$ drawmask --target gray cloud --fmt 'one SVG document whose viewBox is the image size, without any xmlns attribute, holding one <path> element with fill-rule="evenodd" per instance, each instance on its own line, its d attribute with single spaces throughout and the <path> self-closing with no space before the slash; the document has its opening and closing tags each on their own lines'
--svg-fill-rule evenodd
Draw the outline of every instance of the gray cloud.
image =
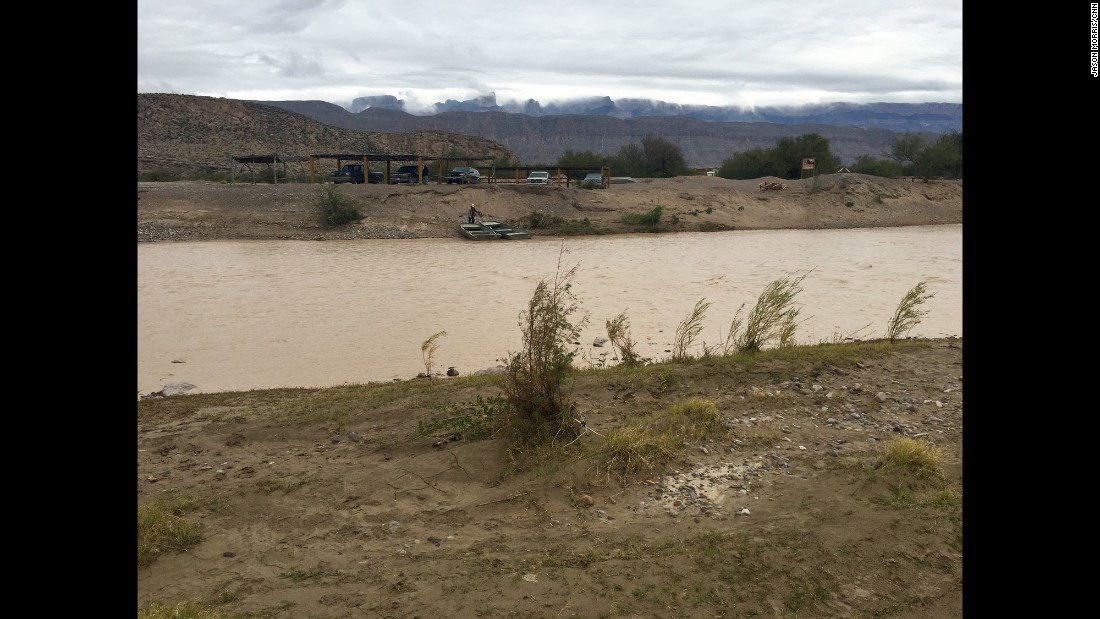
<svg viewBox="0 0 1100 619">
<path fill-rule="evenodd" d="M 646 99 L 698 105 L 794 105 L 832 101 L 871 102 L 962 102 L 962 0 L 932 0 L 913 6 L 895 6 L 871 0 L 821 0 L 817 2 L 717 0 L 697 5 L 646 0 L 599 3 L 564 1 L 545 6 L 471 0 L 459 5 L 413 0 L 395 4 L 333 0 L 280 0 L 259 6 L 230 0 L 193 0 L 186 3 L 138 0 L 138 92 L 166 92 L 264 100 L 323 100 L 347 106 L 357 99 L 392 96 L 405 101 L 407 112 L 427 111 L 445 100 L 468 101 L 494 93 L 499 104 L 537 100 L 542 104 L 593 96 Z"/>
</svg>

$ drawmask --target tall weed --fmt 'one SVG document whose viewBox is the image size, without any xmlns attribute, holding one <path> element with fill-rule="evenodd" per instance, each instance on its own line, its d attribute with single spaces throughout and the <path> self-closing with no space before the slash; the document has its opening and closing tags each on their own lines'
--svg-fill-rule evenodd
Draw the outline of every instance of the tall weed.
<svg viewBox="0 0 1100 619">
<path fill-rule="evenodd" d="M 903 334 L 907 334 L 911 329 L 921 322 L 922 318 L 928 313 L 917 309 L 927 300 L 933 298 L 934 294 L 926 293 L 926 282 L 920 282 L 909 290 L 899 303 L 887 326 L 887 336 L 892 343 Z"/>
<path fill-rule="evenodd" d="M 759 296 L 756 304 L 748 314 L 744 324 L 744 330 L 737 338 L 736 349 L 740 352 L 758 352 L 770 342 L 775 342 L 779 347 L 788 346 L 794 343 L 793 337 L 796 331 L 800 309 L 794 306 L 794 299 L 802 290 L 802 283 L 809 273 L 795 278 L 784 276 L 772 281 Z M 740 308 L 734 319 L 736 325 L 740 320 Z"/>
<path fill-rule="evenodd" d="M 636 342 L 631 339 L 629 322 L 625 311 L 611 319 L 604 322 L 612 348 L 619 360 L 621 365 L 634 366 L 641 364 L 641 358 L 635 350 Z"/>
<path fill-rule="evenodd" d="M 700 298 L 694 307 L 692 313 L 679 324 L 676 331 L 672 356 L 673 360 L 678 361 L 686 359 L 690 356 L 687 351 L 702 330 L 702 320 L 711 304 Z"/>
<path fill-rule="evenodd" d="M 439 344 L 438 343 L 439 338 L 447 335 L 445 331 L 439 331 L 423 342 L 421 348 L 427 377 L 432 378 L 432 370 L 434 363 L 434 356 Z"/>
</svg>

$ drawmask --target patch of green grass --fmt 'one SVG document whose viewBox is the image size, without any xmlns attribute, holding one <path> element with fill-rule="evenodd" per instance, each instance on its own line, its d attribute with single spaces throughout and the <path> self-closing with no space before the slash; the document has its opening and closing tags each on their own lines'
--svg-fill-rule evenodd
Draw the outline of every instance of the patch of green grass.
<svg viewBox="0 0 1100 619">
<path fill-rule="evenodd" d="M 158 601 L 154 601 L 139 608 L 137 615 L 138 619 L 222 619 L 227 616 L 216 611 L 205 608 L 195 603 L 189 602 L 182 602 L 170 605 Z"/>
<path fill-rule="evenodd" d="M 191 497 L 180 497 L 164 497 L 138 507 L 137 519 L 138 531 L 137 563 L 139 568 L 148 566 L 160 555 L 166 552 L 185 552 L 201 542 L 200 526 L 187 520 L 182 516 L 198 508 L 197 502 Z"/>
<path fill-rule="evenodd" d="M 640 475 L 647 475 L 658 470 L 676 457 L 682 448 L 682 441 L 673 432 L 659 432 L 642 424 L 627 424 L 608 431 L 602 443 L 593 455 L 598 461 L 594 472 L 601 478 L 609 478 L 616 474 L 620 480 L 628 480 Z"/>
<path fill-rule="evenodd" d="M 563 218 L 542 213 L 537 212 L 533 212 L 520 218 L 522 225 L 525 229 L 532 230 L 546 229 L 560 227 L 566 222 Z"/>
<path fill-rule="evenodd" d="M 887 442 L 878 464 L 879 468 L 901 470 L 922 479 L 942 479 L 943 475 L 940 465 L 942 458 L 942 452 L 937 448 L 927 443 L 908 437 L 899 437 Z"/>
<path fill-rule="evenodd" d="M 441 433 L 458 433 L 465 442 L 489 438 L 506 419 L 508 414 L 508 401 L 502 396 L 485 396 L 477 395 L 473 404 L 459 405 L 449 405 L 447 409 L 447 417 L 425 421 L 418 421 L 416 431 L 419 436 L 429 436 Z"/>
<path fill-rule="evenodd" d="M 811 576 L 794 579 L 790 582 L 791 590 L 784 600 L 784 605 L 789 612 L 797 613 L 813 607 L 818 603 L 827 601 L 830 597 L 828 590 L 824 587 L 818 579 Z"/>
<path fill-rule="evenodd" d="M 652 396 L 657 397 L 675 387 L 682 380 L 674 368 L 667 364 L 662 365 L 651 372 L 646 373 L 648 380 L 645 386 Z"/>
<path fill-rule="evenodd" d="M 710 221 L 704 221 L 699 224 L 699 231 L 704 232 L 712 232 L 729 230 L 730 228 L 727 226 L 716 222 Z"/>
<path fill-rule="evenodd" d="M 610 230 L 600 228 L 594 225 L 587 217 L 581 220 L 567 220 L 559 227 L 558 232 L 564 236 L 575 236 L 598 235 L 611 234 Z"/>
<path fill-rule="evenodd" d="M 934 507 L 949 509 L 959 508 L 962 502 L 961 492 L 949 484 L 941 467 L 942 452 L 933 445 L 908 437 L 898 437 L 887 443 L 870 465 L 861 468 L 867 479 L 873 482 L 880 479 L 886 483 L 887 494 L 870 498 L 872 502 L 897 508 Z"/>
<path fill-rule="evenodd" d="M 650 475 L 683 454 L 685 440 L 696 440 L 725 433 L 717 406 L 711 401 L 693 398 L 676 404 L 647 416 L 630 418 L 622 425 L 609 430 L 591 449 L 590 455 L 596 462 L 595 471 L 599 478 L 607 479 L 614 475 L 625 481 L 640 475 Z"/>
</svg>

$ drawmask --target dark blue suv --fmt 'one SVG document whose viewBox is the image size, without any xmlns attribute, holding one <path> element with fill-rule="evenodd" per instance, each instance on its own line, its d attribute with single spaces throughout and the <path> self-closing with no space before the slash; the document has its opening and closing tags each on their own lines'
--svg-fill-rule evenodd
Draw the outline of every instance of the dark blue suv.
<svg viewBox="0 0 1100 619">
<path fill-rule="evenodd" d="M 398 170 L 391 175 L 391 184 L 417 184 L 419 179 L 419 184 L 427 184 L 430 173 L 428 166 L 426 165 L 419 171 L 416 165 L 406 165 L 398 168 Z"/>
<path fill-rule="evenodd" d="M 346 164 L 331 174 L 331 179 L 333 183 L 343 183 L 360 184 L 364 182 L 364 168 L 363 164 Z M 382 182 L 385 176 L 383 172 L 368 171 L 366 180 L 372 184 L 377 184 Z"/>
</svg>

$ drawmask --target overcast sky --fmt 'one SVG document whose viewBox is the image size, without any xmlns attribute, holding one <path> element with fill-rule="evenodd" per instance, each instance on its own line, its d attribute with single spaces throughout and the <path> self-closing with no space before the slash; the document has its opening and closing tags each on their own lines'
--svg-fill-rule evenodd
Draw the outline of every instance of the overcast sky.
<svg viewBox="0 0 1100 619">
<path fill-rule="evenodd" d="M 512 1 L 242 0 L 138 0 L 137 44 L 138 92 L 189 94 L 248 100 L 320 100 L 345 106 L 358 97 L 390 95 L 404 100 L 408 113 L 428 112 L 432 103 L 495 95 L 497 105 L 534 99 L 543 103 L 603 96 L 659 100 L 678 104 L 757 106 L 837 102 L 962 103 L 962 0 L 926 0 L 906 4 L 871 0 L 713 0 L 516 2 Z"/>
</svg>

